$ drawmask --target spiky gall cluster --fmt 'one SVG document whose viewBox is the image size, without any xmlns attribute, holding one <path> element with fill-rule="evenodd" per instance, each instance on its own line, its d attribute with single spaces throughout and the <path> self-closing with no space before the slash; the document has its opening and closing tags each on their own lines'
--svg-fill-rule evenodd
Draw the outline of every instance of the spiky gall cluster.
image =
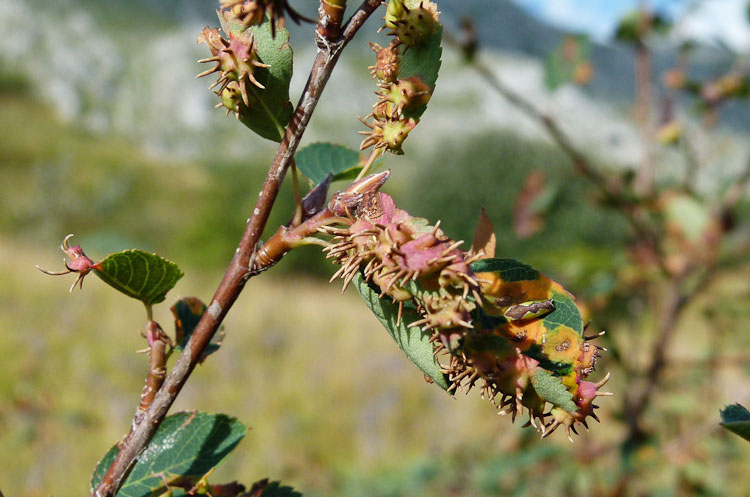
<svg viewBox="0 0 750 497">
<path fill-rule="evenodd" d="M 436 226 L 429 226 L 425 219 L 416 218 L 396 207 L 392 198 L 385 193 L 371 192 L 355 197 L 356 203 L 344 194 L 335 195 L 328 207 L 337 215 L 346 218 L 352 223 L 345 228 L 324 228 L 324 232 L 335 235 L 332 243 L 326 250 L 329 257 L 342 266 L 332 279 L 343 277 L 346 286 L 361 268 L 365 279 L 378 287 L 382 296 L 387 296 L 400 303 L 411 301 L 416 303 L 424 318 L 411 326 L 423 326 L 440 334 L 447 344 L 454 331 L 470 327 L 470 314 L 476 305 L 467 298 L 472 294 L 478 296 L 479 284 L 474 278 L 462 251 L 457 248 L 462 243 L 450 239 Z"/>
<path fill-rule="evenodd" d="M 431 96 L 432 90 L 418 75 L 399 79 L 401 64 L 400 42 L 396 38 L 386 47 L 371 43 L 371 47 L 376 54 L 376 64 L 369 67 L 371 74 L 377 79 L 379 89 L 376 93 L 378 100 L 373 106 L 373 112 L 364 119 L 359 119 L 371 130 L 359 132 L 365 137 L 359 147 L 364 150 L 372 145 L 376 150 L 381 149 L 397 154 L 403 154 L 402 145 L 409 133 L 420 122 L 414 117 L 408 115 L 410 111 L 415 111 L 426 106 Z M 402 3 L 398 3 L 403 9 L 407 8 Z"/>
<path fill-rule="evenodd" d="M 380 83 L 381 91 L 377 93 L 380 98 L 374 107 L 374 112 L 382 111 L 382 117 L 387 118 L 398 119 L 403 114 L 404 110 L 411 110 L 426 105 L 429 101 L 431 94 L 430 89 L 417 75 L 412 77 L 388 83 Z"/>
<path fill-rule="evenodd" d="M 372 122 L 360 119 L 363 124 L 372 130 L 359 132 L 366 136 L 359 147 L 363 150 L 373 145 L 375 149 L 385 149 L 397 155 L 403 154 L 402 145 L 410 132 L 416 125 L 418 121 L 412 118 L 407 120 L 403 119 L 392 119 L 379 117 L 372 115 Z"/>
<path fill-rule="evenodd" d="M 271 66 L 261 62 L 257 55 L 254 35 L 246 31 L 236 36 L 231 33 L 229 41 L 222 37 L 218 29 L 205 27 L 198 38 L 198 44 L 206 43 L 211 51 L 212 56 L 198 61 L 202 63 L 215 63 L 215 66 L 199 74 L 199 78 L 214 73 L 218 73 L 218 79 L 210 87 L 222 100 L 216 107 L 225 107 L 228 113 L 233 111 L 238 118 L 242 113 L 243 108 L 250 107 L 252 102 L 250 90 L 251 85 L 261 89 L 266 88 L 255 78 L 255 71 L 259 68 L 267 68 Z"/>
<path fill-rule="evenodd" d="M 334 236 L 326 250 L 328 257 L 341 266 L 332 279 L 343 278 L 345 288 L 359 272 L 372 289 L 399 304 L 397 323 L 401 321 L 405 303 L 413 306 L 420 317 L 406 324 L 429 334 L 435 356 L 449 383 L 448 392 L 469 391 L 475 386 L 503 413 L 514 418 L 528 412 L 529 422 L 546 436 L 562 425 L 571 437 L 579 423 L 586 427 L 589 416 L 596 419 L 594 399 L 610 393 L 599 391 L 610 376 L 596 383 L 585 380 L 594 370 L 600 349 L 589 341 L 595 337 L 585 337 L 580 313 L 572 297 L 559 285 L 527 266 L 507 259 L 484 259 L 481 251 L 462 251 L 459 243 L 446 236 L 439 227 L 397 208 L 391 196 L 377 192 L 356 193 L 356 189 L 334 195 L 327 208 L 340 220 L 339 226 L 326 226 L 320 231 Z"/>
</svg>

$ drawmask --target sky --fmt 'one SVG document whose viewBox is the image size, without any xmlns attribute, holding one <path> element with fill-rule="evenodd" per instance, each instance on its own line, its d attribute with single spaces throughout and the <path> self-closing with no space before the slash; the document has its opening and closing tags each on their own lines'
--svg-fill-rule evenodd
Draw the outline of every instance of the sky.
<svg viewBox="0 0 750 497">
<path fill-rule="evenodd" d="M 666 14 L 678 23 L 673 35 L 681 40 L 690 38 L 709 43 L 721 42 L 738 51 L 750 53 L 750 26 L 746 12 L 748 0 L 652 0 L 644 2 L 650 7 Z M 626 13 L 635 9 L 644 0 L 513 0 L 538 17 L 552 24 L 568 30 L 587 33 L 597 40 L 604 41 L 611 36 L 620 18 Z"/>
</svg>

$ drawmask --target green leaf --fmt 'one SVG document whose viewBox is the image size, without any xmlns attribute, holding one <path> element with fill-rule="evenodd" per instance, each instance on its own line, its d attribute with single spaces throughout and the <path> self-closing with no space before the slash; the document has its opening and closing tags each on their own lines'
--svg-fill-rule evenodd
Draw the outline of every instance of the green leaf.
<svg viewBox="0 0 750 497">
<path fill-rule="evenodd" d="M 325 180 L 329 172 L 333 174 L 332 181 L 355 178 L 361 169 L 359 152 L 341 145 L 320 142 L 308 145 L 297 152 L 295 156 L 296 166 L 301 173 L 311 180 L 312 184 L 318 184 Z"/>
<path fill-rule="evenodd" d="M 247 87 L 252 94 L 250 108 L 239 118 L 243 124 L 262 137 L 278 142 L 283 138 L 284 131 L 293 113 L 293 106 L 289 99 L 289 86 L 291 81 L 293 66 L 292 50 L 289 41 L 289 31 L 277 25 L 274 38 L 271 32 L 271 25 L 268 19 L 259 26 L 252 26 L 248 30 L 254 35 L 258 58 L 262 63 L 271 64 L 269 68 L 257 68 L 253 75 L 266 89 L 261 89 L 252 84 Z M 237 35 L 244 30 L 241 24 L 219 13 L 219 19 L 225 33 Z"/>
<path fill-rule="evenodd" d="M 93 473 L 91 483 L 91 494 L 94 491 L 101 481 L 109 468 L 114 461 L 119 451 L 117 445 L 114 445 L 106 452 L 104 456 L 97 464 Z"/>
<path fill-rule="evenodd" d="M 392 337 L 398 346 L 412 362 L 439 386 L 447 390 L 449 384 L 444 374 L 440 372 L 440 368 L 433 354 L 433 346 L 429 341 L 430 335 L 421 331 L 419 327 L 407 328 L 408 324 L 422 318 L 414 309 L 404 306 L 401 323 L 397 326 L 398 305 L 387 300 L 379 298 L 379 292 L 373 290 L 363 278 L 361 274 L 357 274 L 352 281 L 363 300 Z"/>
<path fill-rule="evenodd" d="M 571 328 L 576 331 L 579 335 L 583 336 L 583 321 L 579 310 L 572 297 L 567 294 L 553 291 L 552 296 L 555 306 L 554 311 L 543 317 L 542 321 L 546 329 L 551 331 L 556 329 L 561 326 L 565 326 Z"/>
<path fill-rule="evenodd" d="M 560 379 L 542 369 L 538 369 L 530 378 L 536 392 L 544 399 L 548 402 L 569 412 L 575 412 L 577 407 L 573 400 L 572 394 L 566 388 L 562 383 Z"/>
<path fill-rule="evenodd" d="M 409 47 L 402 56 L 401 63 L 401 68 L 399 74 L 399 79 L 405 79 L 410 77 L 417 76 L 425 83 L 429 86 L 431 94 L 434 90 L 435 86 L 441 64 L 442 48 L 441 44 L 442 36 L 442 26 L 437 25 L 435 30 L 431 36 L 423 43 Z M 424 105 L 418 108 L 409 110 L 404 112 L 404 118 L 410 118 L 419 119 L 426 109 L 428 105 Z"/>
<path fill-rule="evenodd" d="M 540 278 L 540 273 L 529 266 L 512 259 L 481 259 L 471 264 L 471 268 L 475 273 L 490 272 L 497 272 L 504 282 L 511 282 L 531 280 L 536 280 Z"/>
<path fill-rule="evenodd" d="M 236 446 L 245 435 L 247 428 L 236 419 L 223 414 L 213 414 L 198 412 L 182 412 L 165 418 L 150 444 L 138 459 L 132 471 L 118 493 L 118 497 L 147 497 L 157 492 L 165 490 L 165 482 L 171 485 L 179 479 L 196 482 L 210 470 L 218 465 Z M 119 452 L 117 446 L 113 446 L 98 464 L 92 477 L 91 485 L 92 493 Z"/>
<path fill-rule="evenodd" d="M 523 351 L 523 354 L 528 357 L 535 359 L 539 362 L 539 366 L 548 371 L 552 372 L 554 376 L 564 376 L 572 372 L 573 368 L 573 365 L 568 363 L 555 361 L 550 360 L 545 354 L 543 348 L 537 344 L 532 344 L 527 350 Z"/>
<path fill-rule="evenodd" d="M 100 279 L 119 291 L 131 297 L 141 301 L 147 306 L 163 301 L 166 294 L 184 274 L 176 264 L 155 254 L 148 253 L 137 249 L 133 249 L 111 254 L 97 264 L 98 268 L 94 271 Z"/>
<path fill-rule="evenodd" d="M 175 324 L 176 340 L 177 344 L 176 349 L 182 350 L 188 342 L 207 307 L 201 300 L 196 297 L 184 297 L 176 302 L 170 309 L 175 319 Z M 210 354 L 217 351 L 220 347 L 225 335 L 222 327 L 214 336 L 209 344 L 204 351 L 200 360 L 202 361 Z"/>
<path fill-rule="evenodd" d="M 739 404 L 733 404 L 725 407 L 720 413 L 722 420 L 721 425 L 730 431 L 749 441 L 750 441 L 750 412 L 744 407 Z"/>
</svg>

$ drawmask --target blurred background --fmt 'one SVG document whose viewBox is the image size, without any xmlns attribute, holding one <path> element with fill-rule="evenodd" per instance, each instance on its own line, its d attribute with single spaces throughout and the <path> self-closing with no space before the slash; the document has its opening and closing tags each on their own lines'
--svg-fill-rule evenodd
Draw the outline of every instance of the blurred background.
<svg viewBox="0 0 750 497">
<path fill-rule="evenodd" d="M 561 432 L 544 439 L 502 417 L 475 392 L 453 398 L 425 382 L 354 293 L 327 282 L 334 269 L 314 247 L 297 250 L 249 285 L 227 319 L 224 347 L 195 372 L 173 410 L 196 409 L 229 413 L 253 428 L 236 451 L 219 467 L 213 481 L 279 479 L 308 495 L 353 497 L 557 495 L 624 496 L 749 495 L 746 472 L 750 445 L 720 428 L 718 410 L 728 403 L 750 403 L 750 204 L 745 197 L 750 153 L 749 8 L 745 0 L 616 0 L 469 0 L 439 3 L 447 33 L 465 41 L 470 18 L 480 45 L 473 60 L 456 44 L 445 44 L 440 78 L 426 115 L 405 144 L 406 155 L 386 157 L 393 174 L 385 189 L 405 209 L 436 222 L 453 238 L 470 241 L 482 206 L 496 225 L 499 257 L 515 258 L 534 266 L 572 291 L 591 315 L 590 333 L 606 330 L 596 379 L 611 370 L 614 397 L 601 400 L 600 423 L 570 444 Z M 208 301 L 235 249 L 275 148 L 217 109 L 207 81 L 194 79 L 208 50 L 194 41 L 204 25 L 216 26 L 215 4 L 207 0 L 27 0 L 0 3 L 0 346 L 0 487 L 7 497 L 85 495 L 95 463 L 129 428 L 147 369 L 141 307 L 92 278 L 70 295 L 71 277 L 48 278 L 33 268 L 61 269 L 59 242 L 70 232 L 94 260 L 128 247 L 153 251 L 178 263 L 186 274 L 154 316 L 170 332 L 169 301 L 192 294 Z M 366 41 L 388 42 L 374 18 L 344 53 L 302 143 L 330 141 L 358 148 L 357 117 L 369 114 L 375 88 L 366 68 L 375 61 Z M 555 122 L 607 184 L 581 173 L 536 118 L 507 99 L 508 92 L 518 94 Z M 296 103 L 314 56 L 311 25 L 291 26 L 295 66 L 291 95 Z M 289 220 L 294 203 L 289 183 L 273 210 L 267 234 Z M 314 18 L 317 3 L 298 0 L 293 8 Z M 488 68 L 506 92 L 498 92 L 476 67 Z M 650 229 L 648 237 L 633 227 L 640 223 Z"/>
</svg>

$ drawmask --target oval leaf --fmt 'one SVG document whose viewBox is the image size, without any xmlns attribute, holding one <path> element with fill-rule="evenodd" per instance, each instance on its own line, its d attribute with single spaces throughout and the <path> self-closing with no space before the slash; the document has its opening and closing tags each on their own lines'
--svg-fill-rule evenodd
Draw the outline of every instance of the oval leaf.
<svg viewBox="0 0 750 497">
<path fill-rule="evenodd" d="M 117 290 L 146 304 L 151 305 L 163 301 L 166 294 L 184 274 L 176 264 L 155 254 L 149 253 L 137 249 L 133 249 L 111 254 L 97 264 L 95 271 L 98 277 Z"/>
<path fill-rule="evenodd" d="M 539 279 L 540 273 L 529 266 L 512 259 L 500 259 L 490 258 L 479 260 L 471 264 L 471 268 L 475 273 L 490 272 L 497 272 L 504 281 L 509 283 L 512 282 Z"/>
<path fill-rule="evenodd" d="M 442 36 L 442 26 L 437 25 L 435 30 L 431 36 L 423 43 L 409 47 L 402 56 L 401 63 L 401 68 L 399 74 L 399 79 L 404 79 L 415 76 L 419 77 L 430 89 L 431 94 L 434 90 L 435 86 L 441 64 L 442 48 L 441 44 Z M 424 105 L 415 109 L 404 111 L 404 118 L 410 118 L 419 119 L 426 109 L 428 105 Z"/>
<path fill-rule="evenodd" d="M 175 335 L 177 344 L 176 349 L 181 351 L 185 347 L 207 307 L 198 297 L 184 297 L 176 302 L 170 309 L 175 319 Z M 225 334 L 222 326 L 220 330 L 216 333 L 209 344 L 204 351 L 200 360 L 201 362 L 209 355 L 219 349 L 224 338 Z"/>
<path fill-rule="evenodd" d="M 583 322 L 581 314 L 572 296 L 560 285 L 529 266 L 511 259 L 481 259 L 470 265 L 480 279 L 483 272 L 489 280 L 487 273 L 493 273 L 500 278 L 484 291 L 484 298 L 495 305 L 495 312 L 500 312 L 500 316 L 486 316 L 484 311 L 478 309 L 475 313 L 481 325 L 503 330 L 503 334 L 510 336 L 541 337 L 534 343 L 520 350 L 523 354 L 539 362 L 540 367 L 531 379 L 535 389 L 546 401 L 571 412 L 577 411 L 572 395 L 563 383 L 571 385 L 576 383 L 576 372 L 572 365 L 581 353 L 574 348 L 558 347 L 583 336 Z M 528 301 L 553 302 L 553 310 L 547 314 L 525 319 L 508 321 L 502 314 L 506 310 Z"/>
<path fill-rule="evenodd" d="M 560 378 L 556 377 L 542 369 L 538 369 L 530 378 L 536 392 L 548 402 L 569 412 L 576 412 L 578 408 L 574 402 L 572 395 L 563 384 Z"/>
<path fill-rule="evenodd" d="M 433 346 L 429 341 L 430 335 L 421 331 L 419 327 L 407 328 L 408 324 L 422 318 L 415 310 L 405 307 L 400 324 L 396 325 L 398 313 L 398 305 L 384 299 L 379 299 L 379 292 L 372 289 L 362 277 L 360 273 L 353 278 L 353 284 L 368 307 L 375 315 L 410 361 L 414 363 L 422 372 L 434 381 L 434 383 L 447 390 L 449 384 L 444 374 L 440 372 L 440 367 L 433 354 Z"/>
<path fill-rule="evenodd" d="M 277 142 L 281 141 L 286 127 L 293 113 L 293 106 L 289 99 L 289 87 L 292 75 L 292 50 L 289 44 L 289 31 L 277 25 L 274 38 L 270 22 L 267 18 L 260 26 L 250 26 L 249 30 L 254 36 L 258 58 L 263 64 L 269 64 L 270 68 L 256 68 L 253 75 L 266 89 L 262 89 L 252 85 L 247 86 L 252 95 L 250 108 L 240 118 L 241 122 L 260 136 Z M 242 25 L 218 12 L 220 22 L 226 35 L 237 35 L 244 30 Z"/>
<path fill-rule="evenodd" d="M 297 169 L 314 184 L 321 184 L 330 172 L 333 176 L 332 181 L 355 178 L 361 169 L 359 152 L 344 146 L 330 143 L 313 143 L 296 152 L 295 161 Z"/>
<path fill-rule="evenodd" d="M 745 408 L 739 404 L 736 404 L 727 406 L 720 412 L 722 420 L 722 426 L 743 438 L 746 440 L 750 441 L 750 412 Z"/>
<path fill-rule="evenodd" d="M 182 412 L 165 418 L 148 447 L 138 459 L 132 471 L 118 493 L 118 497 L 145 497 L 165 491 L 165 484 L 196 482 L 210 470 L 218 465 L 236 446 L 245 435 L 247 428 L 236 419 L 223 414 L 212 414 L 200 412 Z M 91 483 L 92 492 L 98 485 L 119 451 L 115 444 L 96 466 Z"/>
</svg>

